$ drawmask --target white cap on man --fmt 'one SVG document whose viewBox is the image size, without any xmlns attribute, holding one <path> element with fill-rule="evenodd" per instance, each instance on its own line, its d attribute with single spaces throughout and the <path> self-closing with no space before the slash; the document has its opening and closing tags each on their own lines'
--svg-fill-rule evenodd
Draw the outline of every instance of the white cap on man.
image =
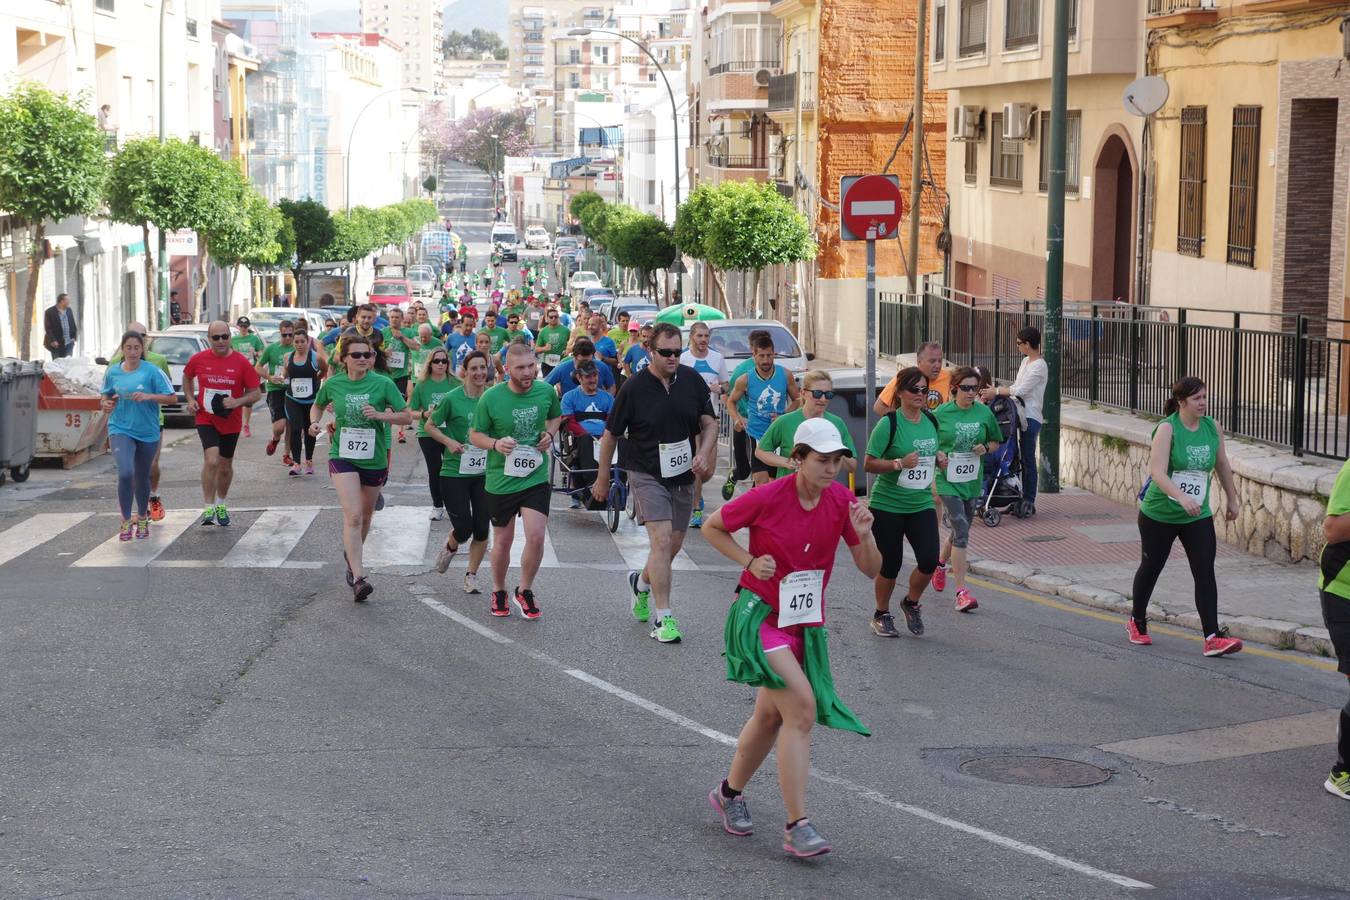
<svg viewBox="0 0 1350 900">
<path fill-rule="evenodd" d="M 852 452 L 843 441 L 835 425 L 823 417 L 806 418 L 798 427 L 794 435 L 793 446 L 804 445 L 821 454 L 829 454 L 842 450 L 851 458 Z"/>
</svg>

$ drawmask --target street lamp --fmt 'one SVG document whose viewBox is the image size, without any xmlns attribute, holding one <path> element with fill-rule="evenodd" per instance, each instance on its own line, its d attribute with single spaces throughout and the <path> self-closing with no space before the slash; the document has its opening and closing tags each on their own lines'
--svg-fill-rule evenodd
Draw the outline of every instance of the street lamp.
<svg viewBox="0 0 1350 900">
<path fill-rule="evenodd" d="M 346 213 L 350 213 L 350 177 L 352 149 L 357 126 L 364 112 L 378 100 L 391 94 L 408 91 L 420 94 L 429 93 L 425 88 L 411 86 L 388 89 L 374 96 L 365 104 L 354 119 L 347 146 L 344 181 L 344 200 Z"/>
</svg>

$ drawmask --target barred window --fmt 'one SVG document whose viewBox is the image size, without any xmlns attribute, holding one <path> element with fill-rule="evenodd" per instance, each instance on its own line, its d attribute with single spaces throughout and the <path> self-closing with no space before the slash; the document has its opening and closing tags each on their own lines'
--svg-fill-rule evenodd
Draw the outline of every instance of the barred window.
<svg viewBox="0 0 1350 900">
<path fill-rule="evenodd" d="M 1066 113 L 1066 146 L 1065 189 L 1067 193 L 1077 194 L 1080 190 L 1081 122 L 1081 111 L 1071 110 Z M 1040 113 L 1039 154 L 1039 190 L 1043 192 L 1048 191 L 1050 142 L 1051 112 L 1043 109 Z"/>
<path fill-rule="evenodd" d="M 947 6 L 947 0 L 933 0 L 933 61 L 942 62 L 945 58 L 946 16 Z"/>
<path fill-rule="evenodd" d="M 1207 107 L 1184 107 L 1181 116 L 1181 144 L 1179 182 L 1179 204 L 1177 249 L 1180 254 L 1201 257 L 1204 238 L 1205 164 Z"/>
<path fill-rule="evenodd" d="M 979 146 L 978 141 L 964 141 L 965 155 L 964 178 L 965 184 L 974 185 L 977 183 L 977 165 Z"/>
<path fill-rule="evenodd" d="M 987 0 L 960 0 L 959 35 L 958 55 L 962 58 L 984 54 L 987 46 Z"/>
<path fill-rule="evenodd" d="M 1002 137 L 1003 127 L 1003 113 L 991 113 L 990 118 L 990 171 L 989 184 L 998 186 L 1018 188 L 1022 188 L 1023 166 L 1023 147 L 1020 141 L 1004 141 Z"/>
<path fill-rule="evenodd" d="M 1254 268 L 1256 225 L 1258 162 L 1260 140 L 1261 106 L 1238 106 L 1233 112 L 1232 152 L 1229 205 L 1229 223 L 1227 257 L 1229 263 Z"/>
<path fill-rule="evenodd" d="M 1040 0 L 1007 0 L 1005 16 L 1004 49 L 1009 50 L 1020 49 L 1036 46 L 1039 42 L 1039 22 Z"/>
</svg>

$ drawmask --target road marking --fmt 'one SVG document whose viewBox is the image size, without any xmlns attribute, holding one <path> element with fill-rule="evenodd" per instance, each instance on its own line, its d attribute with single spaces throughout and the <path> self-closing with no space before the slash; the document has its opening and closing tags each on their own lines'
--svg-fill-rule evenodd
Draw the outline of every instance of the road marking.
<svg viewBox="0 0 1350 900">
<path fill-rule="evenodd" d="M 43 513 L 34 515 L 0 533 L 0 566 L 51 540 L 90 517 L 91 513 L 87 512 L 77 513 Z"/>
<path fill-rule="evenodd" d="M 318 514 L 318 509 L 298 509 L 278 508 L 263 512 L 221 562 L 221 566 L 234 567 L 278 568 L 284 564 Z"/>
<path fill-rule="evenodd" d="M 1121 754 L 1150 762 L 1172 765 L 1207 762 L 1328 744 L 1332 742 L 1336 733 L 1339 708 L 1237 724 L 1115 742 L 1097 746 L 1104 752 Z"/>
<path fill-rule="evenodd" d="M 167 510 L 164 520 L 152 524 L 149 538 L 124 542 L 116 534 L 84 556 L 72 563 L 72 567 L 146 567 L 190 527 L 200 520 L 201 512 L 189 509 Z"/>
<path fill-rule="evenodd" d="M 423 566 L 427 564 L 426 551 L 431 525 L 426 508 L 413 506 L 389 506 L 375 514 L 362 553 L 363 564 L 367 569 L 407 566 Z"/>
<path fill-rule="evenodd" d="M 1085 864 L 983 828 L 953 819 L 915 805 L 904 803 L 865 786 L 813 767 L 809 772 L 814 778 L 891 809 L 968 835 L 1079 874 L 1129 889 L 1153 889 L 1155 885 Z M 420 598 L 423 604 L 498 644 L 513 644 L 529 656 L 580 681 L 647 711 L 667 721 L 727 746 L 736 746 L 735 738 L 680 714 L 581 670 L 570 667 L 547 655 L 517 642 L 428 598 Z"/>
<path fill-rule="evenodd" d="M 635 521 L 627 519 L 625 514 L 618 530 L 611 535 L 614 543 L 624 558 L 627 569 L 641 571 L 645 566 L 650 550 L 650 546 L 645 527 L 637 525 Z M 700 568 L 682 548 L 672 562 L 672 570 L 696 571 Z"/>
</svg>

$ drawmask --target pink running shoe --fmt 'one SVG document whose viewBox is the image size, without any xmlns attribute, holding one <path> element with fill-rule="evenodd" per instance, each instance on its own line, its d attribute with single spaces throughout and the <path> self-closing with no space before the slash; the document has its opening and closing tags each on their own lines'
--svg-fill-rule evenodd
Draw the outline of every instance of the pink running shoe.
<svg viewBox="0 0 1350 900">
<path fill-rule="evenodd" d="M 934 590 L 941 593 L 945 590 L 947 578 L 947 566 L 940 562 L 932 574 L 930 583 Z"/>
<path fill-rule="evenodd" d="M 1151 638 L 1147 632 L 1147 624 L 1145 623 L 1142 628 L 1140 626 L 1133 617 L 1127 618 L 1127 630 L 1129 642 L 1133 644 L 1148 646 L 1152 644 Z"/>
<path fill-rule="evenodd" d="M 973 611 L 978 608 L 978 602 L 968 590 L 962 589 L 957 592 L 955 610 L 964 613 Z"/>
<path fill-rule="evenodd" d="M 1203 654 L 1208 657 L 1215 657 L 1233 654 L 1239 652 L 1244 648 L 1241 640 L 1218 635 L 1214 635 L 1206 638 L 1204 642 Z"/>
<path fill-rule="evenodd" d="M 119 536 L 119 540 L 123 542 L 132 541 L 135 524 L 132 520 L 124 520 L 121 525 Z"/>
<path fill-rule="evenodd" d="M 305 475 L 311 475 L 315 474 L 314 466 L 312 461 L 307 461 L 305 467 Z"/>
</svg>

